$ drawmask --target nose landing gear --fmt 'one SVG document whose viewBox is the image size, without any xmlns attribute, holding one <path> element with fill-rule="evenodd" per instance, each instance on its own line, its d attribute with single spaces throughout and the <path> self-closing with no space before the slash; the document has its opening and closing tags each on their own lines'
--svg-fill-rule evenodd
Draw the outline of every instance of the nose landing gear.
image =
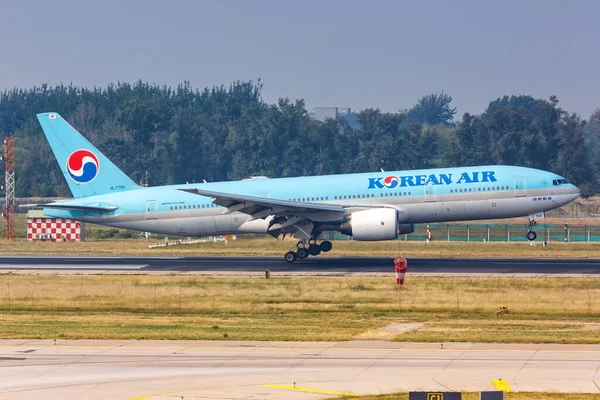
<svg viewBox="0 0 600 400">
<path fill-rule="evenodd" d="M 296 245 L 296 251 L 290 251 L 286 253 L 284 257 L 286 262 L 292 263 L 298 259 L 306 259 L 309 255 L 314 256 L 321 254 L 321 252 L 329 252 L 333 248 L 331 241 L 323 241 L 317 245 L 317 238 L 311 238 L 307 240 L 300 240 Z"/>
</svg>

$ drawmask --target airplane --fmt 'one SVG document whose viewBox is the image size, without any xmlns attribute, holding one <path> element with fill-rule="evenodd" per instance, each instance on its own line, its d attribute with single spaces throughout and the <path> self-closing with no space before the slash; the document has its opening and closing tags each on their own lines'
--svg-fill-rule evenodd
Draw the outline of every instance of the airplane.
<svg viewBox="0 0 600 400">
<path fill-rule="evenodd" d="M 36 114 L 74 198 L 39 205 L 49 217 L 65 218 L 115 227 L 162 234 L 194 237 L 236 234 L 268 234 L 276 238 L 290 234 L 299 240 L 293 249 L 283 256 L 289 263 L 332 250 L 332 242 L 319 239 L 324 231 L 337 231 L 361 241 L 396 240 L 400 235 L 414 232 L 415 224 L 422 223 L 529 217 L 526 236 L 531 241 L 536 239 L 535 224 L 544 212 L 567 204 L 581 195 L 579 189 L 555 173 L 525 167 L 492 165 L 485 166 L 297 177 L 272 179 L 256 177 L 239 181 L 185 184 L 151 187 L 139 186 L 133 181 L 56 112 Z"/>
</svg>

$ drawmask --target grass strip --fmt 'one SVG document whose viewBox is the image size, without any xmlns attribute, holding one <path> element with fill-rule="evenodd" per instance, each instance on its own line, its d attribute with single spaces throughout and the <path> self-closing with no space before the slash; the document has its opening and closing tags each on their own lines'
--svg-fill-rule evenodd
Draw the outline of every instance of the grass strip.
<svg viewBox="0 0 600 400">
<path fill-rule="evenodd" d="M 393 257 L 400 254 L 406 257 L 421 258 L 586 258 L 598 258 L 600 253 L 600 243 L 567 243 L 553 242 L 544 248 L 541 243 L 534 247 L 525 242 L 455 242 L 435 241 L 429 244 L 419 241 L 398 241 L 377 242 L 335 241 L 333 250 L 328 253 L 323 253 L 320 257 L 354 256 L 359 257 Z M 283 257 L 283 254 L 295 246 L 296 240 L 287 239 L 283 241 L 259 237 L 261 238 L 242 238 L 234 241 L 185 245 L 179 245 L 149 249 L 147 241 L 135 239 L 111 240 L 90 242 L 70 243 L 30 242 L 22 239 L 11 241 L 0 241 L 0 255 L 38 255 L 42 256 L 55 255 L 108 256 L 264 256 Z"/>
<path fill-rule="evenodd" d="M 285 340 L 332 341 L 359 339 L 377 339 L 425 342 L 467 341 L 474 342 L 547 343 L 600 343 L 600 278 L 456 278 L 410 277 L 401 293 L 401 311 L 398 311 L 397 291 L 393 278 L 218 278 L 194 276 L 98 275 L 20 275 L 0 274 L 0 338 L 183 339 Z M 393 329 L 381 330 L 388 325 L 412 323 L 416 329 L 400 334 Z M 509 308 L 502 317 L 494 316 L 501 306 Z"/>
</svg>

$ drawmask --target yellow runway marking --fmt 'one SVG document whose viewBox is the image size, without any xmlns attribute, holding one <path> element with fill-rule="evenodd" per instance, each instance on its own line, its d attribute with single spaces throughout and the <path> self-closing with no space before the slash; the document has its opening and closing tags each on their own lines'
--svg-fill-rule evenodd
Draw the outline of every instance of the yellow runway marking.
<svg viewBox="0 0 600 400">
<path fill-rule="evenodd" d="M 344 392 L 318 389 L 301 387 L 285 385 L 265 384 L 260 386 L 273 388 L 280 389 L 298 391 L 313 393 L 322 394 L 336 395 L 349 396 L 357 396 L 359 395 L 349 392 Z"/>
<path fill-rule="evenodd" d="M 241 389 L 245 387 L 250 387 L 255 385 L 245 385 L 241 386 L 228 386 L 209 388 L 205 388 L 187 389 L 176 391 L 169 391 L 138 396 L 130 398 L 129 400 L 143 400 L 150 399 L 154 397 L 166 396 L 175 395 L 182 393 L 187 393 L 197 391 L 206 391 L 210 390 L 228 388 L 235 387 Z M 342 392 L 326 390 L 322 390 L 310 388 L 303 388 L 291 386 L 279 385 L 266 384 L 264 385 L 259 385 L 259 386 L 275 388 L 279 389 L 292 390 L 314 393 L 321 394 L 335 395 L 352 396 L 359 396 L 353 393 L 347 392 Z"/>
<path fill-rule="evenodd" d="M 496 380 L 492 380 L 492 382 L 496 389 L 499 390 L 506 392 L 513 392 L 512 388 L 510 386 L 507 381 L 500 379 Z"/>
<path fill-rule="evenodd" d="M 196 388 L 186 389 L 174 391 L 168 391 L 162 392 L 143 395 L 130 398 L 129 400 L 143 400 L 150 399 L 154 397 L 167 396 L 178 395 L 181 393 L 186 393 L 200 391 L 208 391 L 218 389 L 223 389 L 235 387 L 236 388 L 243 388 L 249 386 L 254 386 L 252 385 L 245 385 L 241 386 L 225 386 L 202 388 Z"/>
</svg>

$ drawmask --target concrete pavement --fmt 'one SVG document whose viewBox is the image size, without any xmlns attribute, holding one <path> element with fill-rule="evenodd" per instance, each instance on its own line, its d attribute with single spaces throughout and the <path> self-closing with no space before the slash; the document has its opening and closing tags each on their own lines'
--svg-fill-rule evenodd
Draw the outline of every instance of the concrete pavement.
<svg viewBox="0 0 600 400">
<path fill-rule="evenodd" d="M 572 345 L 538 344 L 533 345 L 497 344 L 445 343 L 443 347 L 436 343 L 395 343 L 380 341 L 320 342 L 156 341 L 117 341 L 95 340 L 62 341 L 30 340 L 0 340 L 0 398 L 5 399 L 174 399 L 216 399 L 314 399 L 330 397 L 337 393 L 363 394 L 415 390 L 441 390 L 464 391 L 495 390 L 492 380 L 503 379 L 514 391 L 548 391 L 600 393 L 600 345 Z"/>
</svg>

